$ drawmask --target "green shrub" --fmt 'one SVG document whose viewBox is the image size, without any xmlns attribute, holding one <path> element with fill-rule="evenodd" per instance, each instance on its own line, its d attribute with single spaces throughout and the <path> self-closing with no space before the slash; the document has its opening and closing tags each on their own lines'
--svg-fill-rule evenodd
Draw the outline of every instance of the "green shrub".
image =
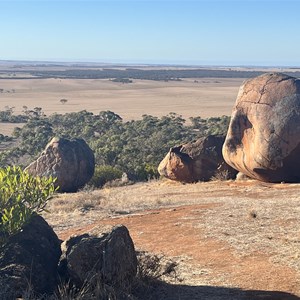
<svg viewBox="0 0 300 300">
<path fill-rule="evenodd" d="M 7 167 L 3 169 L 0 169 L 0 245 L 4 242 L 7 237 L 20 231 L 23 225 L 28 222 L 33 214 L 43 211 L 47 202 L 55 191 L 54 182 L 53 178 L 47 178 L 33 177 L 19 167 L 13 166 L 15 167 Z"/>
<path fill-rule="evenodd" d="M 151 179 L 159 178 L 159 174 L 157 170 L 157 166 L 146 163 L 143 164 L 135 168 L 135 171 L 136 179 L 139 180 L 145 181 Z"/>
<path fill-rule="evenodd" d="M 114 167 L 107 165 L 99 165 L 95 167 L 95 171 L 93 176 L 89 183 L 91 185 L 95 187 L 101 187 L 106 183 L 113 180 L 118 179 L 122 177 L 122 171 Z"/>
</svg>

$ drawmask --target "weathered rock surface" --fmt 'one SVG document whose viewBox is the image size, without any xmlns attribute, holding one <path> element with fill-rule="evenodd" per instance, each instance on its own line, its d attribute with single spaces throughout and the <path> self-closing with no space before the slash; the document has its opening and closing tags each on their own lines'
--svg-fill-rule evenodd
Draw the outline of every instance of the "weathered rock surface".
<svg viewBox="0 0 300 300">
<path fill-rule="evenodd" d="M 300 162 L 299 158 L 300 152 L 300 80 L 280 73 L 275 73 L 271 74 L 265 74 L 246 81 L 240 88 L 232 115 L 226 139 L 223 148 L 223 155 L 226 162 L 237 170 L 252 178 L 268 182 L 300 182 Z"/>
<path fill-rule="evenodd" d="M 93 280 L 99 280 L 104 283 L 111 285 L 115 287 L 128 285 L 132 281 L 136 274 L 137 270 L 137 259 L 133 243 L 128 231 L 125 226 L 120 225 L 115 227 L 110 226 L 102 227 L 98 227 L 89 233 L 78 236 L 72 237 L 62 244 L 63 253 L 60 265 L 60 275 L 70 281 L 80 288 L 86 281 L 93 285 Z"/>
<path fill-rule="evenodd" d="M 28 224 L 23 227 L 23 231 L 11 237 L 5 245 L 0 250 L 0 299 L 14 299 L 22 296 L 24 292 L 32 288 L 34 292 L 40 294 L 51 293 L 55 289 L 57 277 L 57 266 L 61 254 L 60 241 L 52 229 L 41 216 L 34 215 Z"/>
<path fill-rule="evenodd" d="M 186 144 L 171 148 L 166 156 L 159 165 L 158 170 L 159 174 L 170 179 L 184 182 L 207 181 L 211 179 L 218 172 L 223 172 L 227 174 L 228 179 L 235 178 L 237 171 L 226 164 L 222 156 L 222 147 L 225 137 L 223 136 L 208 136 Z"/>
<path fill-rule="evenodd" d="M 54 185 L 59 186 L 59 191 L 64 192 L 75 192 L 86 184 L 92 177 L 94 173 L 95 164 L 94 155 L 92 151 L 83 139 L 77 139 L 69 140 L 61 138 L 53 138 L 37 160 L 30 164 L 26 169 L 32 176 L 50 176 L 58 178 Z"/>
<path fill-rule="evenodd" d="M 253 178 L 251 178 L 243 173 L 242 172 L 238 172 L 238 174 L 236 176 L 236 181 L 242 181 L 253 180 Z"/>
</svg>

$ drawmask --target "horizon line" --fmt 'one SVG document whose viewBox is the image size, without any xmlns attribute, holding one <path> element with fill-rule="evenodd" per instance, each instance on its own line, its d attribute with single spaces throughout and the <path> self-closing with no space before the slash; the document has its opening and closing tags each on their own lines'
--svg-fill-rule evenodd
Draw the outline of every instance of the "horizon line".
<svg viewBox="0 0 300 300">
<path fill-rule="evenodd" d="M 258 63 L 215 63 L 179 62 L 155 62 L 139 61 L 135 62 L 130 60 L 120 60 L 120 61 L 112 59 L 111 61 L 107 60 L 100 60 L 76 59 L 72 60 L 56 59 L 4 59 L 0 59 L 0 63 L 36 63 L 53 64 L 57 63 L 64 64 L 88 64 L 107 65 L 142 66 L 153 66 L 186 67 L 235 67 L 260 68 L 300 68 L 300 64 L 280 64 Z"/>
</svg>

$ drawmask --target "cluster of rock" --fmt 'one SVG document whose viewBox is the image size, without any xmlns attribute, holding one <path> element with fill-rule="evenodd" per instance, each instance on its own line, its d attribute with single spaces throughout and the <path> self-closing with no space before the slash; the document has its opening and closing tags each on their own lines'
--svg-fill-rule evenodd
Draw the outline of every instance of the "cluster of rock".
<svg viewBox="0 0 300 300">
<path fill-rule="evenodd" d="M 203 181 L 209 180 L 219 170 L 223 168 L 229 173 L 228 179 L 233 178 L 237 172 L 241 172 L 237 179 L 250 178 L 268 182 L 300 182 L 300 162 L 298 158 L 300 154 L 300 80 L 296 78 L 279 73 L 268 73 L 246 81 L 240 88 L 234 108 L 226 137 L 205 137 L 194 142 L 172 148 L 160 164 L 158 170 L 160 174 L 170 179 L 184 182 Z"/>
<path fill-rule="evenodd" d="M 70 238 L 62 244 L 52 229 L 41 216 L 36 215 L 31 220 L 19 233 L 11 237 L 5 245 L 0 248 L 0 300 L 21 298 L 28 291 L 35 295 L 51 294 L 57 290 L 59 284 L 68 284 L 80 290 L 86 284 L 92 285 L 100 282 L 116 288 L 130 286 L 137 272 L 137 258 L 132 240 L 126 227 L 121 225 L 114 227 L 98 227 L 89 233 Z"/>
<path fill-rule="evenodd" d="M 208 181 L 218 173 L 223 172 L 229 180 L 235 178 L 237 171 L 242 173 L 251 178 L 269 182 L 300 182 L 300 161 L 298 157 L 300 153 L 300 80 L 296 78 L 279 73 L 268 73 L 246 81 L 240 88 L 233 111 L 228 131 L 226 136 L 207 136 L 191 142 L 171 148 L 159 165 L 158 170 L 161 175 L 173 180 L 185 182 Z M 39 158 L 27 167 L 27 171 L 32 175 L 57 177 L 56 184 L 61 192 L 73 192 L 84 186 L 93 175 L 95 162 L 93 152 L 82 139 L 68 140 L 54 138 L 47 146 Z"/>
<path fill-rule="evenodd" d="M 70 140 L 62 138 L 58 138 L 54 137 L 49 143 L 36 161 L 32 162 L 25 170 L 30 174 L 34 176 L 44 176 L 57 178 L 55 184 L 58 188 L 60 192 L 75 192 L 86 184 L 92 177 L 94 173 L 95 161 L 93 152 L 83 139 L 76 139 Z"/>
<path fill-rule="evenodd" d="M 94 228 L 91 232 L 78 236 L 72 237 L 62 243 L 52 229 L 40 215 L 34 215 L 28 224 L 23 227 L 22 231 L 10 237 L 4 245 L 0 245 L 0 300 L 14 299 L 22 297 L 27 293 L 37 295 L 51 294 L 57 290 L 59 284 L 68 284 L 79 290 L 86 284 L 96 285 L 100 282 L 114 288 L 130 286 L 137 271 L 137 258 L 132 240 L 126 227 L 121 225 L 116 227 L 109 226 Z M 37 160 L 30 164 L 26 169 L 28 173 L 34 176 L 56 177 L 55 185 L 62 192 L 75 192 L 86 184 L 93 176 L 95 165 L 94 154 L 84 140 L 80 139 L 69 140 L 61 138 L 53 138 Z"/>
</svg>

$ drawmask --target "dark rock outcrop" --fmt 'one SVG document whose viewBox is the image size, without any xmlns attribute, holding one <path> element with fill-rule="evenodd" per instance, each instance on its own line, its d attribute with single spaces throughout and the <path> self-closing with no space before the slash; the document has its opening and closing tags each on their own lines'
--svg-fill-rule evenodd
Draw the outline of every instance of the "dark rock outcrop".
<svg viewBox="0 0 300 300">
<path fill-rule="evenodd" d="M 237 172 L 232 168 L 226 164 L 222 156 L 222 147 L 225 137 L 223 136 L 208 136 L 186 144 L 171 148 L 169 152 L 159 165 L 158 170 L 159 174 L 170 179 L 184 182 L 207 181 L 211 179 L 218 172 L 223 172 L 227 174 L 227 179 L 235 178 Z"/>
<path fill-rule="evenodd" d="M 57 267 L 59 259 L 61 255 L 60 241 L 52 229 L 41 216 L 34 215 L 28 224 L 24 226 L 22 231 L 10 237 L 5 245 L 0 248 L 0 299 L 14 299 L 23 296 L 23 293 L 31 289 L 38 294 L 52 293 L 56 286 L 57 282 Z"/>
<path fill-rule="evenodd" d="M 300 182 L 300 162 L 299 158 L 300 152 L 300 80 L 280 73 L 265 74 L 246 81 L 240 88 L 232 115 L 226 139 L 223 148 L 223 155 L 226 162 L 237 170 L 252 178 L 268 182 Z"/>
<path fill-rule="evenodd" d="M 28 173 L 34 176 L 51 176 L 57 178 L 55 185 L 59 187 L 59 191 L 64 192 L 75 192 L 86 184 L 92 177 L 94 173 L 95 164 L 94 155 L 92 151 L 83 139 L 77 139 L 69 140 L 61 138 L 53 138 L 37 160 L 30 164 L 26 169 Z"/>
<path fill-rule="evenodd" d="M 76 285 L 79 289 L 87 282 L 92 285 L 94 281 L 100 280 L 100 282 L 116 287 L 120 286 L 124 287 L 130 285 L 137 272 L 137 259 L 133 243 L 128 231 L 125 226 L 120 225 L 115 227 L 110 226 L 102 227 L 98 227 L 94 229 L 90 233 L 70 238 L 62 244 L 63 253 L 59 268 L 61 276 Z"/>
</svg>

